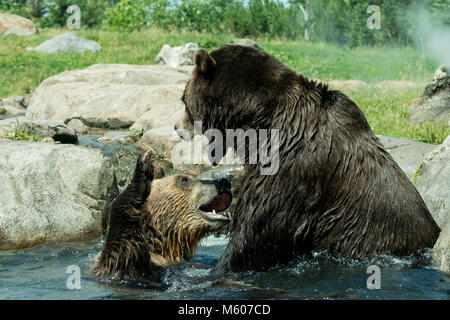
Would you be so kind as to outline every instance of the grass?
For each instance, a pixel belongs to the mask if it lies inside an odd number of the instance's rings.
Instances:
[[[412,182],[413,186],[414,185],[418,175],[419,175],[421,169],[421,165],[419,165],[416,169],[414,173],[414,176],[411,182]]]
[[[41,141],[43,137],[39,134],[31,134],[30,131],[26,130],[24,127],[20,126],[19,120],[16,118],[15,128],[14,131],[8,132],[5,133],[4,138],[15,140],[34,141]]]
[[[163,44],[180,45],[190,42],[195,42],[209,50],[230,42],[235,36],[224,34],[211,34],[191,32],[168,32],[157,29],[152,29],[131,33],[118,33],[96,30],[81,30],[74,33],[84,38],[96,41],[101,44],[103,49],[96,54],[86,53],[81,55],[75,54],[43,55],[25,50],[29,47],[34,47],[51,38],[68,30],[49,29],[41,30],[41,34],[26,37],[2,36],[0,45],[0,98],[31,93],[42,81],[51,76],[67,70],[82,69],[97,63],[146,64],[153,64],[156,56]],[[326,80],[344,80],[357,79],[372,83],[388,80],[406,80],[424,84],[430,80],[438,64],[412,48],[398,47],[355,48],[350,49],[324,43],[306,43],[302,41],[291,41],[261,38],[256,41],[268,52],[308,77]],[[377,89],[369,86],[368,89],[346,92],[362,109],[375,133],[397,137],[407,137],[430,143],[441,143],[450,132],[448,126],[438,126],[430,124],[419,126],[411,126],[406,123],[404,116],[408,103],[422,93],[420,89]]]
[[[410,101],[417,97],[422,93],[422,89],[407,89],[385,88],[379,88],[369,87],[368,89],[360,90],[343,90],[359,107],[365,115],[373,131],[377,134],[395,137],[408,137],[420,141],[433,144],[442,143],[450,133],[450,127],[444,124],[439,125],[426,122],[421,125],[411,125],[406,122],[405,117],[406,111]]]

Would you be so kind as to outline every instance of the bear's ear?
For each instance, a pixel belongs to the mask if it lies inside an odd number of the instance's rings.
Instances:
[[[209,75],[213,73],[215,71],[216,67],[216,62],[212,56],[205,50],[204,49],[200,49],[195,55],[194,60],[197,67],[200,72],[201,73],[205,75]]]

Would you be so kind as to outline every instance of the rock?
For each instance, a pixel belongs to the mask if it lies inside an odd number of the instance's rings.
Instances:
[[[65,52],[82,53],[89,51],[94,53],[101,50],[101,46],[94,41],[84,39],[79,37],[72,33],[67,33],[56,36],[51,39],[46,41],[37,47],[35,48],[27,48],[31,51],[35,51],[46,54],[56,54]]]
[[[134,122],[133,120],[123,120],[116,118],[101,118],[87,117],[85,118],[81,117],[74,117],[66,119],[64,122],[68,123],[74,120],[79,120],[84,126],[88,128],[107,129],[126,129],[130,127]]]
[[[177,103],[179,104],[158,104],[153,106],[150,110],[146,112],[138,118],[131,128],[131,130],[142,131],[140,130],[146,131],[152,128],[157,128],[167,126],[171,126],[173,127],[181,122],[184,116],[185,108],[184,104]]]
[[[2,112],[0,112],[1,115],[2,113],[6,116],[24,116],[26,113],[26,109],[21,107],[17,107],[9,105],[5,105],[0,108],[0,110],[5,110]]]
[[[234,45],[238,45],[250,47],[257,49],[263,50],[262,49],[254,40],[243,38],[245,39],[235,39],[230,42],[230,44]]]
[[[40,140],[42,141],[39,142],[48,143],[55,143],[55,140],[53,138],[49,137],[46,137]]]
[[[90,135],[84,135],[79,137],[79,144],[91,148],[97,149],[102,151],[103,155],[111,160],[114,167],[114,171],[119,191],[123,191],[130,181],[134,172],[136,166],[136,162],[142,150],[136,147],[135,143],[122,143],[116,140],[121,136],[125,137],[131,133],[129,131],[119,132],[110,131],[105,133],[105,136],[99,138],[98,136]],[[108,137],[113,140],[105,141],[100,138]]]
[[[95,65],[86,69],[64,72],[49,78],[42,82],[33,95],[26,113],[27,118],[56,120],[68,123],[74,119],[80,120],[85,126],[109,129],[119,129],[128,128],[146,112],[152,109],[157,104],[175,104],[180,103],[185,83],[189,77],[189,72],[164,66],[104,65]]]
[[[188,43],[184,46],[172,47],[169,45],[165,44],[162,48],[158,54],[155,59],[155,64],[164,64],[170,66],[174,68],[187,65],[194,65],[194,58],[195,54],[199,49],[198,44],[194,43]]]
[[[0,99],[0,111],[1,109],[0,114],[2,114],[6,116],[12,116],[25,115],[26,111],[26,107],[28,106],[28,102],[26,98],[22,96],[14,96],[8,98]]]
[[[14,26],[10,28],[2,35],[7,35],[24,36],[28,36],[32,34],[32,33],[26,30],[24,30],[15,26]]]
[[[102,230],[102,220],[108,205],[117,194],[117,190],[112,165],[109,159],[104,158],[101,151],[77,146],[45,143],[9,141],[0,143],[0,212],[0,249],[19,249],[43,243],[76,240],[100,234]]]
[[[130,131],[108,131],[101,137],[96,140],[99,142],[105,143],[112,142],[116,142],[125,144],[128,143],[133,142],[132,136],[132,132]]]
[[[33,135],[40,135],[43,137],[49,137],[56,141],[63,143],[76,143],[78,139],[76,131],[63,123],[51,120],[36,120],[27,119],[23,117],[18,117],[14,118],[8,118],[0,121],[0,135],[4,135],[8,132],[12,132],[16,130],[16,129],[20,130],[23,128],[28,134]]]
[[[154,128],[146,131],[139,141],[139,143],[149,145],[158,152],[163,152],[167,157],[170,153],[174,146],[179,142],[179,138],[173,126],[166,126],[164,127]]]
[[[441,229],[441,234],[433,249],[433,259],[436,266],[443,271],[450,272],[450,135],[445,140],[442,145],[436,147],[434,150],[427,154],[421,165],[420,170],[415,182],[415,186],[421,195],[431,213]]]
[[[84,134],[88,132],[88,128],[81,120],[77,119],[72,119],[66,124],[73,129],[79,134]]]
[[[34,23],[30,20],[20,16],[12,14],[0,13],[0,34],[3,34],[12,28],[15,30],[23,30],[19,32],[25,31],[34,34],[39,33]]]
[[[441,66],[435,73],[433,81],[426,86],[423,95],[412,101],[406,112],[406,120],[412,124],[420,124],[425,121],[429,121],[435,123],[442,123],[450,126],[450,74],[448,70],[445,66]]]
[[[413,180],[415,172],[417,168],[421,163],[425,157],[426,154],[434,149],[437,146],[405,138],[395,138],[381,135],[377,135],[381,142],[385,148],[391,155],[400,167],[406,174],[410,180]]]

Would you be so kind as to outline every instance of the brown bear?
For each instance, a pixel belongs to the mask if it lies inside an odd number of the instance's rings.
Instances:
[[[294,71],[272,56],[260,50],[243,46],[226,45],[209,53],[202,49],[195,56],[195,67],[191,78],[187,83],[182,99],[185,104],[185,121],[192,130],[194,121],[202,121],[202,130],[217,129],[226,137],[226,129],[277,129],[279,134],[278,146],[273,146],[270,138],[266,140],[269,149],[279,150],[279,169],[274,175],[262,175],[260,169],[265,165],[245,163],[245,175],[233,217],[229,243],[216,267],[217,271],[261,270],[291,260],[295,255],[315,251],[328,250],[329,253],[352,258],[364,258],[374,254],[410,255],[420,249],[433,247],[440,231],[418,192],[372,131],[365,117],[356,104],[340,91],[330,90],[325,84],[310,80]]]
[[[230,206],[232,198],[230,184],[227,179],[211,180],[198,180],[186,175],[175,175],[159,179],[153,179],[161,176],[161,167],[152,163],[153,151],[146,151],[138,159],[132,180],[127,187],[112,204],[110,214],[109,225],[104,246],[93,268],[94,275],[100,277],[106,277],[118,280],[130,280],[145,284],[152,283],[159,280],[160,271],[173,264],[185,261],[191,257],[199,241],[207,234],[218,230],[230,222],[229,218],[219,213],[226,210]]]

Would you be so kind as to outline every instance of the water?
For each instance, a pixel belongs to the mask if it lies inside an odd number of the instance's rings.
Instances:
[[[322,252],[300,257],[288,265],[276,267],[266,272],[250,272],[229,274],[218,276],[210,272],[227,246],[227,237],[218,237],[209,237],[203,240],[192,260],[194,264],[186,263],[168,268],[163,274],[162,280],[165,289],[154,289],[134,287],[124,284],[101,282],[90,275],[96,256],[102,249],[103,241],[101,237],[84,241],[50,244],[45,244],[21,250],[0,250],[0,299],[449,299],[450,289],[450,276],[431,268],[430,252],[405,258],[385,256],[362,262],[349,259],[337,259]],[[106,156],[110,157],[115,165],[120,190],[125,187],[134,169],[136,159],[139,152],[133,144],[122,144],[117,142],[103,143],[96,141],[100,136],[82,136],[79,143],[88,147],[101,149]],[[367,290],[367,267],[374,264],[381,268],[381,290]],[[70,265],[77,265],[81,270],[81,290],[71,290],[67,289],[67,279],[71,275],[65,272]],[[214,281],[222,279],[234,280],[250,286],[219,288],[210,286]],[[169,175],[177,172],[168,165],[161,163]]]
[[[322,253],[299,257],[289,265],[277,267],[267,272],[255,272],[237,273],[218,276],[210,272],[222,253],[227,243],[227,237],[216,238],[211,236],[202,241],[193,259],[193,264],[187,263],[168,268],[163,274],[162,280],[165,285],[164,289],[151,289],[101,282],[89,275],[95,258],[103,246],[102,238],[77,242],[42,245],[22,250],[8,250],[0,251],[0,299],[449,299],[450,289],[450,276],[431,268],[429,253],[403,258],[384,256],[362,262],[349,259],[338,259]],[[369,290],[366,286],[367,277],[371,276],[365,272],[370,264],[377,264],[381,270],[381,290]],[[66,285],[69,275],[66,271],[69,265],[77,265],[81,270],[81,290],[69,290]],[[218,279],[231,279],[254,287],[211,288],[212,282]]]

